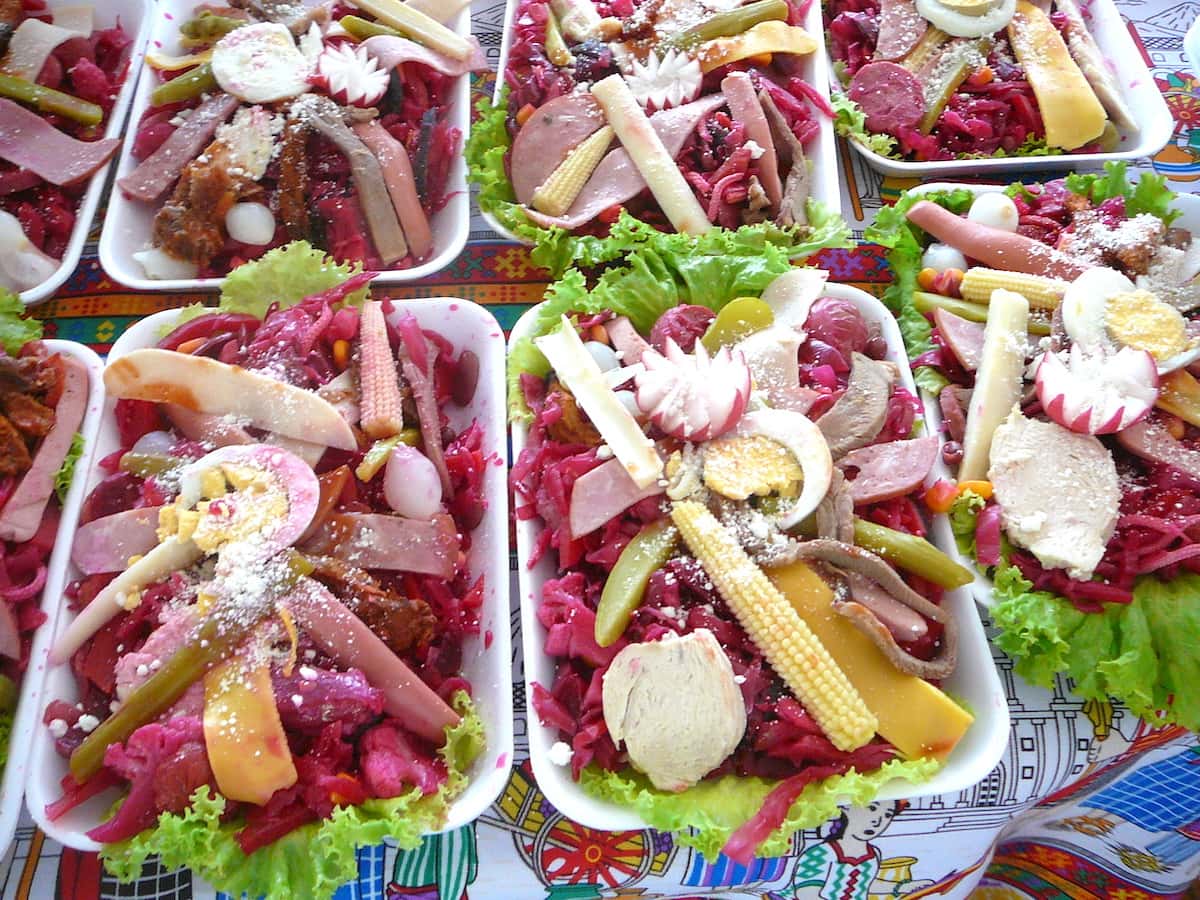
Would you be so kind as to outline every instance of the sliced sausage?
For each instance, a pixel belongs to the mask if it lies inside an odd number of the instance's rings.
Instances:
[[[514,140],[511,152],[511,179],[517,200],[526,205],[532,202],[533,193],[558,167],[575,147],[605,124],[605,117],[597,101],[588,94],[572,94],[561,95],[540,106],[523,125]]]
[[[867,127],[870,131],[894,134],[902,127],[916,128],[926,111],[922,86],[914,74],[897,64],[890,62],[873,62],[864,66],[855,73],[848,92],[849,98],[857,103],[865,114]]]
[[[874,503],[905,495],[921,486],[936,460],[939,448],[939,438],[932,436],[908,440],[900,440],[860,448],[845,455],[837,463],[843,469],[853,467],[858,469],[858,475],[849,484],[849,491],[855,505]]]
[[[910,52],[925,34],[928,23],[917,11],[914,0],[882,0],[875,53],[873,58],[877,60],[892,61],[899,60]]]

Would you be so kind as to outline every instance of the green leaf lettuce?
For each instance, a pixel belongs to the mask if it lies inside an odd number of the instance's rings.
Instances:
[[[15,356],[27,342],[40,339],[43,333],[42,323],[36,319],[23,317],[26,310],[18,295],[0,287],[0,345],[8,355]]]
[[[156,855],[167,869],[187,866],[225,893],[276,900],[325,899],[358,874],[355,848],[391,838],[403,849],[417,848],[425,833],[437,830],[445,820],[451,801],[467,786],[467,770],[484,745],[483,724],[464,691],[454,697],[454,707],[463,715],[460,725],[447,729],[447,742],[440,752],[447,765],[448,777],[438,791],[424,798],[416,788],[398,797],[337,808],[329,819],[306,825],[248,856],[242,852],[236,840],[241,821],[221,822],[227,802],[203,786],[193,794],[191,807],[181,814],[162,813],[156,826],[129,840],[105,847],[100,853],[107,869],[122,882],[140,877],[144,861]]]
[[[60,503],[65,503],[66,496],[70,488],[75,469],[84,449],[84,441],[81,433],[76,432],[73,436],[68,452],[60,468],[54,478],[54,489]]]
[[[699,783],[678,794],[655,789],[645,777],[633,771],[607,772],[590,765],[581,772],[580,785],[591,796],[634,809],[652,828],[674,832],[676,842],[696,849],[713,861],[732,833],[758,812],[768,794],[779,782],[763,778],[729,775]],[[936,760],[922,758],[910,761],[894,759],[867,775],[852,771],[844,775],[830,777],[806,787],[792,807],[785,821],[756,851],[761,857],[786,853],[788,839],[796,830],[818,826],[837,814],[839,804],[861,805],[870,802],[886,782],[898,777],[916,785],[929,779],[941,766]]]

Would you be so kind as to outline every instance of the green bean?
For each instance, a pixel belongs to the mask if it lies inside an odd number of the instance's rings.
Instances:
[[[624,632],[633,614],[641,604],[647,584],[653,573],[664,565],[673,551],[678,539],[678,532],[668,519],[664,518],[646,526],[625,546],[605,583],[597,608],[594,632],[596,641],[602,647],[610,646],[618,640]]]
[[[15,709],[18,697],[18,693],[16,684],[13,679],[0,673],[0,712],[10,712]]]
[[[81,124],[91,126],[100,123],[103,117],[103,111],[101,107],[68,94],[22,79],[7,75],[0,75],[0,96],[30,105],[44,113],[59,115]]]
[[[210,63],[206,62],[199,65],[182,75],[162,83],[151,92],[151,106],[159,106],[193,99],[217,88],[217,83]]]
[[[763,22],[775,20],[787,20],[790,9],[786,0],[758,0],[741,7],[716,13],[665,41],[666,46],[680,49],[687,48],[699,43],[719,38],[738,35]]]
[[[357,40],[363,40],[377,36],[384,36],[403,37],[402,32],[383,24],[352,15],[347,15],[338,20],[338,24],[350,35]]]
[[[245,637],[270,610],[264,607],[261,615],[253,617],[223,616],[218,609],[208,616],[194,636],[161,665],[154,674],[132,691],[120,707],[87,736],[70,756],[69,769],[78,783],[83,783],[100,771],[109,745],[123,742],[141,726],[154,720],[173,705],[185,691],[215,665],[233,654]],[[280,586],[284,591],[313,570],[312,564],[299,554],[293,553],[288,558],[289,584]]]
[[[854,518],[854,537],[856,544],[879,555],[899,567],[948,589],[956,588],[971,583],[975,577],[970,571],[957,563],[931,543],[920,537],[885,527],[859,518]]]

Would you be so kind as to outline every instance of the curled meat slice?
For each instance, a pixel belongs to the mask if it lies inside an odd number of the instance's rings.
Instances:
[[[889,399],[895,374],[891,368],[855,351],[852,355],[852,367],[846,390],[833,406],[816,421],[826,440],[832,457],[836,460],[850,451],[869,444],[880,432],[886,420]]]
[[[834,468],[829,489],[815,511],[818,537],[835,540],[848,544],[853,544],[854,538],[853,515],[853,500],[849,486],[840,469]]]
[[[366,571],[335,557],[309,557],[314,567],[311,577],[325,585],[355,613],[396,655],[403,656],[413,649],[425,646],[433,637],[437,623],[436,616],[424,600],[405,597],[385,588]]]
[[[818,539],[796,544],[789,555],[789,561],[819,561],[867,578],[891,598],[927,619],[937,622],[943,626],[941,646],[933,659],[923,660],[915,657],[899,646],[891,630],[877,612],[865,604],[873,602],[873,593],[860,589],[858,593],[852,592],[853,600],[835,601],[835,611],[846,617],[869,637],[897,669],[927,679],[940,679],[949,676],[956,666],[958,643],[957,623],[949,613],[911,589],[882,558],[864,549],[833,540]],[[895,610],[880,606],[886,619]]]

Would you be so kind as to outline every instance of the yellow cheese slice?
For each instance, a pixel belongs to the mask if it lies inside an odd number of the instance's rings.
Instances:
[[[834,593],[815,571],[803,562],[767,571],[771,579],[824,645],[878,720],[878,733],[897,748],[905,758],[931,757],[943,762],[957,744],[973,721],[973,717],[939,689],[919,677],[899,672],[863,632],[833,610]]]
[[[1046,130],[1046,141],[1049,146],[1073,150],[1099,138],[1104,130],[1107,117],[1102,105],[1071,55],[1063,39],[1046,14],[1027,0],[1018,0],[1015,13],[1007,29],[1010,42],[1036,95]]]

